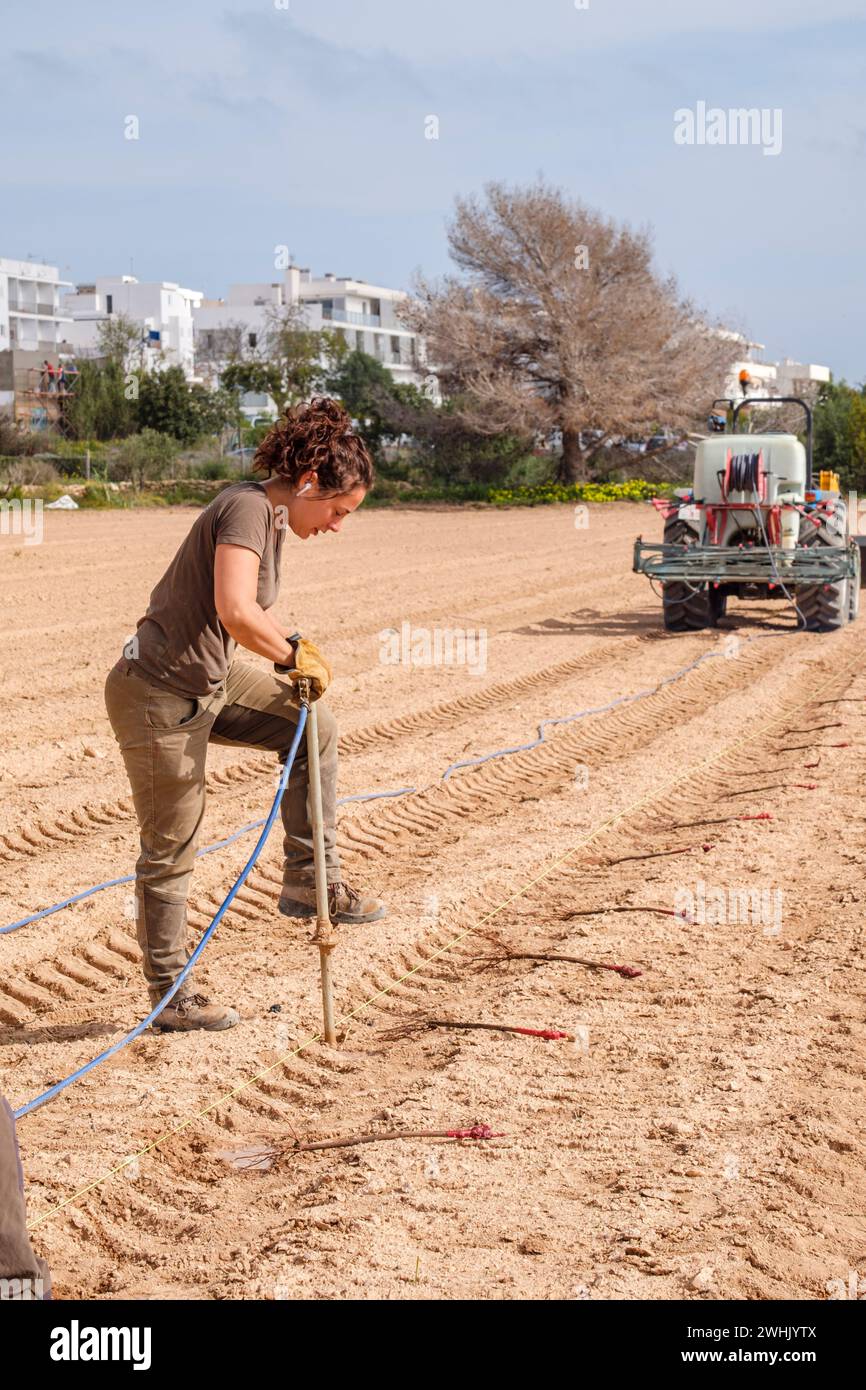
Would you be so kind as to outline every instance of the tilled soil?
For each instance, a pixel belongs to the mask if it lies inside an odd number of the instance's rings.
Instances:
[[[401,796],[342,805],[338,837],[347,879],[387,899],[388,917],[363,929],[342,928],[334,961],[341,1046],[322,1045],[317,957],[308,924],[278,915],[279,831],[209,945],[195,979],[213,997],[240,1009],[242,1024],[221,1034],[146,1035],[19,1124],[34,1244],[49,1258],[59,1298],[822,1299],[866,1270],[862,910],[866,680],[861,621],[835,635],[797,633],[786,604],[734,605],[718,631],[664,635],[658,599],[630,566],[635,532],[659,533],[654,512],[625,504],[591,508],[589,528],[576,530],[571,509],[361,511],[340,535],[286,543],[279,614],[325,648],[337,674],[327,699],[341,722],[340,797],[410,788]],[[194,513],[47,513],[44,544],[0,537],[4,743],[0,821],[1,925],[133,870],[138,842],[127,782],[102,702],[103,681]],[[114,887],[2,938],[0,1046],[4,1093],[18,1106],[120,1038],[147,1010],[126,886]],[[276,760],[251,749],[212,748],[205,844],[264,816],[276,784]],[[486,666],[388,664],[382,633],[423,628],[486,632]],[[189,913],[195,936],[207,925],[255,842],[250,833],[198,861]],[[487,1124],[501,1137],[485,1140],[409,1139],[293,1154],[293,1141]],[[422,1026],[433,1019],[564,1030],[576,1041]],[[515,959],[518,954],[568,956],[641,970],[635,978],[562,960]],[[451,764],[502,749],[521,750],[442,776]],[[266,1167],[242,1167],[244,1153],[279,1150]]]

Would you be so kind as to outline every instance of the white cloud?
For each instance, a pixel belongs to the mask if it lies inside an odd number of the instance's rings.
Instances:
[[[547,53],[563,55],[597,47],[705,33],[716,34],[781,32],[848,19],[863,19],[863,0],[804,0],[721,0],[709,5],[706,0],[589,0],[588,9],[577,9],[573,0],[440,0],[435,3],[401,0],[373,0],[361,6],[357,0],[291,0],[294,20],[314,35],[366,52],[385,42],[393,52],[415,59],[422,54],[429,60],[495,57],[525,52],[537,58]]]

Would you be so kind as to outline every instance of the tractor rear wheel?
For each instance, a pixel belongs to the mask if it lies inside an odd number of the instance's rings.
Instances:
[[[855,617],[859,598],[859,573],[855,590],[853,581],[848,577],[833,583],[821,583],[798,587],[795,591],[796,606],[807,631],[831,631],[840,629],[851,619],[853,604]],[[844,550],[847,542],[844,532],[844,512],[840,518],[822,522],[819,527],[801,522],[800,546],[822,545]]]
[[[677,632],[698,630],[713,625],[714,621],[710,599],[705,585],[696,586],[683,581],[675,580],[662,583],[664,625],[666,630]],[[664,544],[695,544],[698,539],[698,532],[675,514],[664,523]]]

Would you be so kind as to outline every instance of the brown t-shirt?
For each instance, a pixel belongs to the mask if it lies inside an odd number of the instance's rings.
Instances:
[[[146,614],[140,619],[127,656],[142,675],[188,696],[211,695],[223,682],[237,644],[218,619],[214,597],[215,548],[218,543],[231,543],[251,549],[260,557],[257,600],[262,609],[270,608],[279,594],[280,561],[285,528],[276,525],[275,514],[262,484],[249,479],[227,487],[200,513],[162,578],[152,592]]]

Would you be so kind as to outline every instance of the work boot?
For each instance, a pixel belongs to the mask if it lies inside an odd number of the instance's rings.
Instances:
[[[236,1025],[240,1021],[238,1012],[232,1008],[213,1004],[202,994],[193,992],[174,996],[150,1026],[155,1031],[189,1031],[199,1029],[213,1031],[222,1030]]]
[[[339,923],[364,924],[378,920],[386,915],[386,908],[383,901],[373,897],[363,895],[342,881],[336,881],[328,884],[328,904],[330,921]],[[288,916],[306,918],[316,917],[316,892],[314,883],[300,882],[285,882],[279,901],[279,911]]]

